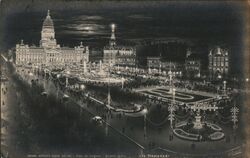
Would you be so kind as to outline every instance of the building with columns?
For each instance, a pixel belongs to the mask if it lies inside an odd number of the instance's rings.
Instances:
[[[74,48],[65,47],[61,47],[57,42],[55,38],[55,33],[53,21],[50,16],[50,12],[48,9],[47,15],[43,23],[41,34],[40,46],[39,47],[33,46],[29,46],[28,44],[24,44],[23,40],[22,39],[20,44],[16,44],[16,65],[26,65],[28,64],[36,66],[46,66],[58,68],[63,67],[70,65],[87,65],[83,63],[85,63],[89,62],[89,51],[88,46],[83,46],[82,41],[79,46],[75,46]]]
[[[105,46],[103,50],[103,62],[105,65],[109,65],[109,63],[112,67],[112,65],[126,67],[135,67],[136,65],[136,50],[134,47],[124,46],[117,46],[116,42],[115,31],[115,27],[116,27],[113,23],[111,26],[111,36],[110,38],[109,45]]]
[[[220,48],[221,47],[218,47],[211,49],[208,56],[209,60],[209,63],[208,67],[209,73],[210,78],[216,78],[221,79],[219,78],[224,78],[228,75],[229,69],[229,59],[228,50]]]

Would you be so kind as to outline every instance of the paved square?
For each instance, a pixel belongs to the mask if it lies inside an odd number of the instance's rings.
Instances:
[[[177,88],[175,94],[175,101],[182,103],[188,103],[201,102],[207,100],[214,99],[212,98],[216,97],[210,94],[198,92],[197,91],[183,90]],[[172,93],[169,92],[169,88],[165,87],[167,88],[161,87],[162,88],[154,87],[156,88],[151,88],[138,90],[136,91],[147,96],[151,98],[156,98],[165,101],[174,99]]]

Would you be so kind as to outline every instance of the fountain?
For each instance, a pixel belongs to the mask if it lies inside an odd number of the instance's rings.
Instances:
[[[205,121],[202,120],[202,116],[200,114],[201,110],[205,111],[209,110],[210,111],[215,111],[219,109],[216,105],[212,105],[214,106],[204,103],[197,103],[192,105],[191,106],[190,104],[188,108],[192,110],[195,114],[195,118],[193,122],[191,122],[183,121],[176,124],[173,131],[176,136],[183,139],[188,140],[196,141],[207,140],[214,141],[222,139],[225,135],[222,131],[222,130],[218,125]]]
[[[197,112],[197,115],[195,117],[195,121],[193,122],[194,126],[193,128],[196,129],[202,129],[203,127],[203,125],[201,121],[201,117],[199,112]]]
[[[98,73],[99,77],[107,77],[107,73],[104,72],[102,62],[100,59],[99,64],[99,72]]]

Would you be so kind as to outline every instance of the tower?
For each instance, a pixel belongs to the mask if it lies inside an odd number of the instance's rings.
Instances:
[[[46,48],[52,48],[57,46],[56,40],[55,38],[55,34],[53,20],[52,20],[50,15],[50,11],[48,9],[47,15],[43,23],[41,34],[40,46]]]
[[[209,62],[208,66],[209,74],[209,78],[212,79],[213,73],[213,59],[212,50],[210,50],[209,53],[208,58]]]
[[[188,48],[186,54],[186,58],[188,58],[192,53],[190,48]]]
[[[229,67],[229,58],[228,51],[227,49],[223,49],[218,46],[209,51],[209,55],[208,56],[209,60],[209,64],[208,66],[210,78],[211,79],[217,78],[218,79],[224,78],[228,75]]]
[[[115,31],[115,26],[116,28],[115,24],[111,24],[111,34],[110,43],[109,41],[110,46],[115,46],[116,44]]]

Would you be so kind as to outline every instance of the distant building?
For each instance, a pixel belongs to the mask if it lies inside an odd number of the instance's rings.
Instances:
[[[122,46],[117,46],[116,42],[115,33],[115,26],[113,23],[111,26],[111,39],[110,37],[109,45],[104,47],[103,54],[103,63],[107,65],[111,65],[122,66],[127,67],[125,66],[131,67],[135,67],[136,65],[136,50],[134,47]]]
[[[78,65],[89,62],[89,50],[87,46],[83,46],[82,43],[80,45],[73,48],[64,47],[60,47],[60,45],[56,43],[55,34],[53,21],[51,18],[49,10],[48,11],[47,16],[43,23],[41,34],[40,46],[39,47],[33,46],[29,46],[23,43],[23,40],[21,40],[21,43],[16,45],[16,65],[24,65],[29,64],[39,66],[61,67],[63,67],[69,65]]]
[[[161,66],[161,57],[147,57],[147,68],[153,69],[157,69],[158,70]]]
[[[147,57],[147,66],[149,73],[161,73],[165,72],[166,73],[170,71],[170,70],[172,71],[174,75],[181,76],[182,74],[183,68],[183,64],[177,62],[167,61],[165,59],[165,61],[160,57]]]
[[[219,48],[221,47],[217,47],[215,48],[210,50],[208,57],[209,59],[209,66],[208,64],[209,74],[210,78],[223,78],[227,76],[229,71],[229,58],[228,51],[224,49]]]
[[[89,57],[89,61],[92,63],[93,62],[98,63],[103,60],[103,56],[102,52],[103,54],[103,49],[101,48],[92,48],[90,51]]]
[[[183,64],[178,62],[168,61],[162,61],[161,64],[161,71],[169,72],[170,71],[176,76],[182,76],[183,72]]]
[[[199,56],[197,55],[199,54],[192,53],[190,49],[189,51],[188,49],[185,62],[185,66],[186,76],[189,77],[200,77],[201,73],[200,75],[201,71],[201,61]]]

